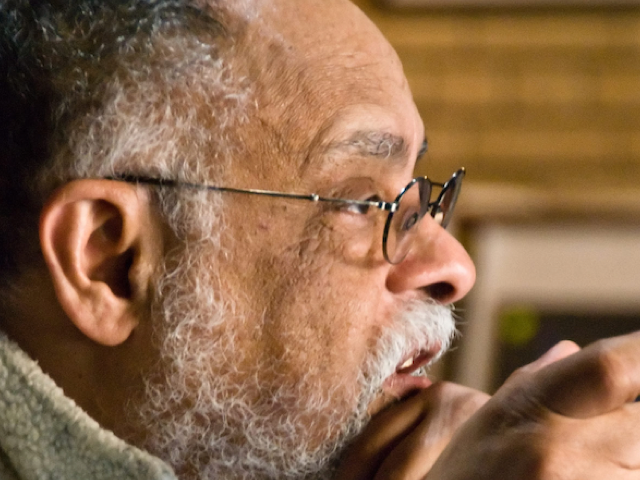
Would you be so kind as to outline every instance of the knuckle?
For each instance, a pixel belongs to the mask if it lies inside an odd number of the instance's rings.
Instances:
[[[593,346],[592,359],[590,363],[590,373],[597,382],[599,386],[608,392],[628,392],[632,383],[625,355],[617,346],[616,342],[609,340],[602,340],[597,342]]]

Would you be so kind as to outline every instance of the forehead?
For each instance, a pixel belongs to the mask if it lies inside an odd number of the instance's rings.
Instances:
[[[366,153],[370,157],[393,159],[410,155],[422,142],[423,127],[414,104],[398,57],[374,25],[350,2],[338,0],[281,0],[262,8],[260,16],[249,22],[246,36],[239,50],[247,61],[248,77],[254,80],[256,108],[253,124],[258,130],[251,140],[262,144],[257,147],[266,152],[273,152],[279,157],[268,159],[271,166],[305,168],[328,155],[344,152]]]

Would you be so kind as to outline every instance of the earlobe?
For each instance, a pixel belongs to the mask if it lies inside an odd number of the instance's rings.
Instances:
[[[134,186],[106,180],[77,180],[64,185],[54,193],[42,211],[40,225],[41,248],[60,304],[68,317],[82,333],[97,343],[108,346],[120,345],[129,337],[140,321],[139,312],[144,311],[153,261],[157,251],[154,230],[149,227],[149,205],[146,197]]]

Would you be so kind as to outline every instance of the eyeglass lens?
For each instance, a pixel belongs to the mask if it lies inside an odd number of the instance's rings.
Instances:
[[[444,228],[446,229],[452,217],[452,213],[460,192],[462,180],[464,176],[464,169],[456,173],[444,186],[438,198],[433,204],[432,217]]]
[[[383,236],[383,252],[387,261],[393,264],[400,263],[409,252],[418,229],[415,227],[429,210],[433,219],[445,229],[449,223],[460,191],[461,181],[464,176],[464,169],[455,174],[443,187],[436,201],[429,203],[432,191],[432,183],[425,177],[418,177],[411,182],[396,199],[399,208],[389,215]]]

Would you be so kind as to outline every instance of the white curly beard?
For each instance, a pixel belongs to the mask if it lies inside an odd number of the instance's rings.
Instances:
[[[149,434],[145,447],[174,467],[183,479],[329,479],[345,446],[368,422],[367,406],[380,394],[383,381],[394,373],[400,361],[418,345],[441,344],[444,352],[456,331],[450,308],[424,302],[412,302],[398,315],[393,328],[385,331],[362,366],[359,378],[357,402],[339,398],[327,379],[321,385],[318,378],[287,378],[270,369],[268,377],[260,374],[269,370],[267,365],[255,365],[248,371],[239,371],[234,365],[243,365],[244,353],[237,345],[236,327],[248,321],[236,315],[232,304],[215,298],[213,285],[220,284],[209,264],[194,259],[205,257],[194,251],[183,255],[178,266],[164,275],[159,290],[159,299],[153,320],[164,327],[158,332],[162,361],[147,382],[144,403],[135,408],[135,423]]]

